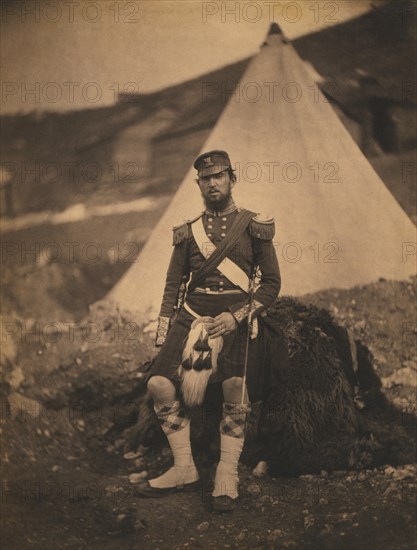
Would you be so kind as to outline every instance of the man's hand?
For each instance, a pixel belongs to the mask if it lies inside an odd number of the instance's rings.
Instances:
[[[212,323],[208,325],[209,337],[214,338],[221,336],[224,336],[230,333],[237,328],[238,324],[236,320],[233,315],[229,312],[224,312],[215,317]]]

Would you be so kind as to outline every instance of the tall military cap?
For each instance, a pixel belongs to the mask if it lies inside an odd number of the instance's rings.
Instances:
[[[219,173],[227,169],[231,168],[231,162],[228,153],[224,151],[220,150],[215,150],[200,154],[194,162],[194,167],[197,171],[199,177],[203,177]]]

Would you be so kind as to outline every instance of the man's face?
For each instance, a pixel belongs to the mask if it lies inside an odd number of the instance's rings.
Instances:
[[[226,169],[225,171],[215,174],[198,178],[198,183],[205,202],[208,205],[215,206],[227,203],[231,196],[231,191],[233,184],[230,179],[229,173]]]

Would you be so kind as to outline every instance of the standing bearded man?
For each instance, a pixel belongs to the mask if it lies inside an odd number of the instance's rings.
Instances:
[[[193,406],[202,402],[207,383],[221,382],[223,391],[223,415],[220,424],[221,457],[216,471],[212,496],[212,507],[218,511],[230,511],[238,494],[238,464],[244,442],[246,421],[250,410],[249,398],[256,395],[255,386],[269,383],[259,361],[247,361],[249,323],[248,316],[257,324],[257,316],[274,303],[280,291],[281,281],[278,263],[272,240],[275,232],[274,219],[265,219],[253,212],[237,207],[232,198],[232,192],[236,179],[229,156],[225,151],[216,150],[202,154],[193,162],[198,175],[197,181],[205,204],[205,211],[196,218],[173,229],[174,250],[170,261],[158,324],[156,344],[161,349],[149,372],[148,388],[154,401],[154,408],[162,429],[166,435],[174,456],[174,464],[168,471],[138,487],[136,492],[143,496],[156,496],[189,487],[198,482],[199,475],[193,460],[190,443],[190,424],[184,405]],[[256,290],[251,286],[256,270],[261,273]],[[248,387],[244,384],[247,369]],[[256,335],[252,326],[251,338]]]

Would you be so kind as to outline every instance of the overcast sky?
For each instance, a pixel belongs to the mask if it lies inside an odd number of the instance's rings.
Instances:
[[[272,21],[278,21],[286,36],[291,39],[349,19],[370,10],[371,0],[299,1],[205,2],[194,0],[168,1],[164,0],[126,1],[100,0],[24,1],[2,1],[1,34],[2,94],[1,103],[2,113],[54,110],[63,111],[101,106],[113,103],[117,97],[117,90],[146,93],[189,79],[257,52]],[[373,4],[383,3],[373,0]]]

